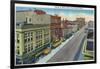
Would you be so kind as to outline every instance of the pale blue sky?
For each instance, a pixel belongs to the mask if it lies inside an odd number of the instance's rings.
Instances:
[[[44,10],[47,14],[58,14],[62,13],[66,15],[76,15],[81,13],[82,14],[90,15],[94,15],[94,10],[90,10],[89,8],[89,10],[77,9],[78,10],[74,9],[70,9],[68,8],[64,9],[56,8],[57,9],[49,8],[43,8],[29,7],[18,7],[20,6],[16,7],[16,11],[23,10],[31,10],[29,9],[33,10],[38,9]]]

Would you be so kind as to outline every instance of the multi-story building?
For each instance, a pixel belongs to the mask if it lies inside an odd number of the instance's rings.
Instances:
[[[42,54],[46,54],[50,51],[47,50],[50,50],[51,46],[50,48],[51,45],[50,44],[51,37],[50,39],[50,16],[43,11],[41,10],[33,10],[35,11],[29,10],[25,10],[21,11],[17,11],[16,14],[16,63],[20,64],[22,63],[26,64],[27,63],[31,63],[37,60],[40,55]]]
[[[67,23],[68,25],[68,20],[64,19],[62,19],[61,24],[63,35],[63,40],[66,40],[68,36],[68,30]]]
[[[61,21],[61,17],[57,15],[51,15],[51,19],[50,17],[51,21],[50,20],[51,24],[50,22],[51,35],[51,39],[52,47],[56,47],[59,46],[59,45],[62,41],[63,33],[62,32]]]
[[[93,60],[94,58],[94,53],[95,55],[94,51],[95,47],[94,44],[94,35],[95,37],[94,30],[94,22],[93,21],[89,21],[88,24],[88,28],[85,30],[87,30],[86,34],[87,33],[86,45],[84,46],[83,51],[84,59],[89,60]]]
[[[79,29],[83,27],[85,24],[85,18],[76,18],[76,20],[74,21],[77,25],[78,24]]]
[[[35,60],[39,58],[38,57],[42,54],[44,54],[44,50],[50,47],[50,27],[46,24],[27,24],[17,23],[16,28],[16,61],[18,64],[25,63],[31,63],[35,61],[37,61]]]

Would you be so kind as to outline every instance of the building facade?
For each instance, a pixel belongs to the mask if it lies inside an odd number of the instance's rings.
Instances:
[[[16,21],[19,22],[25,22],[31,24],[29,23],[36,24],[50,24],[50,15],[48,14],[45,13],[47,12],[40,10],[26,10],[22,11],[16,11]]]
[[[79,29],[83,27],[85,24],[85,18],[76,18],[76,22],[75,20],[76,24],[78,24]]]
[[[45,55],[45,50],[48,49],[50,49],[50,26],[47,24],[31,24],[24,22],[26,23],[16,23],[16,39],[15,37],[16,41],[16,46],[15,44],[16,48],[15,51],[16,49],[16,64],[26,64],[30,63],[35,62],[38,60],[39,56],[43,55],[44,53]]]
[[[62,19],[61,24],[62,29],[63,33],[63,40],[65,41],[67,39],[68,33],[68,28],[67,24],[68,26],[68,21],[66,19]]]
[[[95,37],[94,30],[94,22],[93,21],[89,21],[88,24],[88,28],[85,30],[87,30],[86,34],[87,33],[86,46],[85,44],[83,52],[84,58],[86,60],[90,60],[88,59],[93,60],[94,58],[94,53],[95,55],[94,51],[95,47],[94,42],[94,35]]]
[[[57,15],[51,15],[51,19],[50,17],[51,21],[50,20],[51,24],[50,22],[51,35],[51,41],[52,47],[56,47],[59,46],[59,45],[62,41],[63,33],[62,32],[61,21],[61,17]]]

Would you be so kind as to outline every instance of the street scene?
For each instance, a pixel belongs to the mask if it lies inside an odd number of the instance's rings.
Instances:
[[[60,62],[61,63],[76,62],[94,61],[95,57],[95,43],[94,35],[95,37],[94,31],[95,33],[94,26],[94,9],[88,8],[69,7],[63,7],[47,6],[41,6],[31,5],[33,6],[19,5],[18,4],[14,7],[16,8],[15,15],[15,37],[15,63],[16,65],[33,64],[41,64],[52,63],[56,63]]]

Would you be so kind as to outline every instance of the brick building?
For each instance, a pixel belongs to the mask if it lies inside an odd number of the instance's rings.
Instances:
[[[50,23],[51,21],[50,25],[51,33],[51,38],[52,46],[55,47],[59,46],[60,42],[61,43],[63,35],[62,31],[61,22],[61,17],[57,15],[51,15],[51,19]]]

